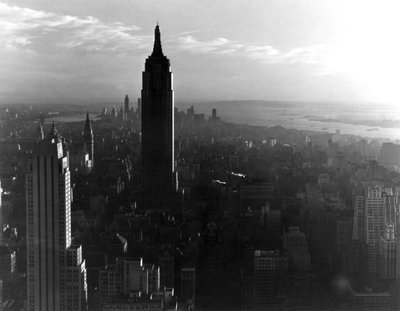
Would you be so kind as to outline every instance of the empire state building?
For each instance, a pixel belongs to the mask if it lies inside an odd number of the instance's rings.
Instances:
[[[152,54],[148,57],[145,63],[145,70],[143,73],[143,83],[141,97],[142,102],[141,155],[143,179],[143,189],[146,208],[157,208],[165,206],[173,190],[174,162],[174,112],[173,79],[169,59],[164,55],[162,50],[159,25],[155,29],[155,37],[153,50]]]

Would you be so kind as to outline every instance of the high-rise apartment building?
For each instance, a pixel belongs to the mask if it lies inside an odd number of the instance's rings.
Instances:
[[[254,253],[254,272],[253,303],[252,301],[253,310],[272,310],[281,304],[281,302],[278,297],[285,281],[284,281],[287,276],[288,268],[288,258],[279,254],[279,251],[264,251],[256,250]]]
[[[174,107],[173,84],[173,77],[170,68],[170,61],[163,53],[161,43],[159,26],[157,25],[155,29],[155,38],[153,52],[147,59],[145,65],[145,70],[143,73],[143,83],[141,97],[141,117],[141,131],[142,137],[141,154],[143,181],[143,188],[146,207],[150,206],[157,208],[164,206],[173,190],[174,162]]]
[[[195,299],[195,285],[196,271],[195,267],[183,267],[181,270],[181,299],[185,301],[190,304],[193,304]]]
[[[350,248],[350,246],[352,239],[353,223],[353,219],[350,217],[346,217],[342,216],[344,217],[339,217],[336,221],[336,236],[335,238],[336,250],[338,254],[342,254],[342,253]]]
[[[400,253],[399,240],[395,237],[393,224],[387,224],[384,235],[380,238],[380,246],[379,250],[380,256],[380,278],[394,280],[400,277]]]
[[[99,281],[100,303],[101,305],[124,298],[128,298],[131,294],[140,295],[148,295],[160,291],[160,269],[158,266],[143,263],[143,258],[118,257],[114,264],[107,265],[104,269],[100,270],[99,275]]]
[[[301,232],[299,227],[289,227],[289,232],[285,232],[283,239],[284,247],[288,254],[289,258],[289,262],[290,266],[298,270],[302,271],[306,271],[310,269],[310,255],[308,249],[306,238],[305,234]]]
[[[87,310],[86,272],[85,263],[82,257],[82,247],[72,245],[71,232],[71,195],[70,176],[68,155],[58,137],[53,124],[51,132],[45,140],[41,140],[36,144],[30,158],[28,174],[26,176],[27,224],[27,275],[28,301],[27,309],[31,311],[64,310]]]
[[[173,288],[174,286],[174,258],[168,254],[165,254],[159,258],[160,274],[160,285],[169,288]]]
[[[12,250],[7,246],[3,245],[4,246],[0,245],[0,280],[1,278],[4,282],[8,282],[11,281],[16,271],[16,251]]]

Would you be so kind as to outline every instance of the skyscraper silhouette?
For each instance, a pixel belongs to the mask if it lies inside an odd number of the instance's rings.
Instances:
[[[155,38],[153,52],[147,59],[145,65],[145,70],[143,73],[143,82],[141,98],[142,100],[142,136],[141,155],[143,179],[143,185],[145,204],[156,208],[161,207],[166,204],[173,188],[174,158],[174,114],[173,79],[169,59],[163,54],[162,50],[159,26],[157,25],[155,29]]]
[[[128,118],[130,111],[129,102],[129,98],[127,94],[126,94],[124,102],[124,120],[125,122]]]

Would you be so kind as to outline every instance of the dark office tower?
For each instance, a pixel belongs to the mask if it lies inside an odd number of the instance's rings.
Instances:
[[[165,254],[159,258],[160,274],[160,285],[169,288],[173,288],[174,286],[174,257],[169,255],[167,252],[166,254]]]
[[[126,114],[129,113],[129,98],[127,94],[126,95],[124,102],[124,109]]]
[[[129,112],[130,114],[129,102],[129,98],[127,94],[126,95],[124,102],[124,121],[128,120]]]
[[[174,106],[172,74],[169,59],[163,54],[161,43],[159,26],[157,25],[155,29],[155,38],[153,52],[147,59],[145,65],[145,70],[143,73],[143,85],[141,97],[142,103],[142,149],[141,153],[144,193],[144,197],[148,208],[154,207],[156,208],[165,206],[172,193],[173,185],[174,159]]]
[[[89,117],[89,113],[87,112],[85,124],[83,134],[83,138],[85,151],[89,154],[90,166],[93,167],[94,161],[94,139],[92,126]]]

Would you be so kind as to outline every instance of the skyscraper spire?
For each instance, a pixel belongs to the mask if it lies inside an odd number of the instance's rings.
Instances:
[[[155,34],[153,51],[151,56],[160,57],[164,56],[162,50],[161,41],[160,30],[157,22],[157,26],[155,28]]]
[[[92,127],[91,124],[89,117],[89,114],[87,110],[87,112],[86,119],[84,129],[84,137],[87,139],[92,139],[93,133]]]
[[[127,94],[126,95],[124,102],[124,119],[126,120],[128,119],[128,115],[130,110],[129,103],[129,98]]]
[[[52,126],[49,133],[47,138],[50,140],[52,139],[56,139],[58,138],[57,131],[55,127],[55,124],[53,120]]]

